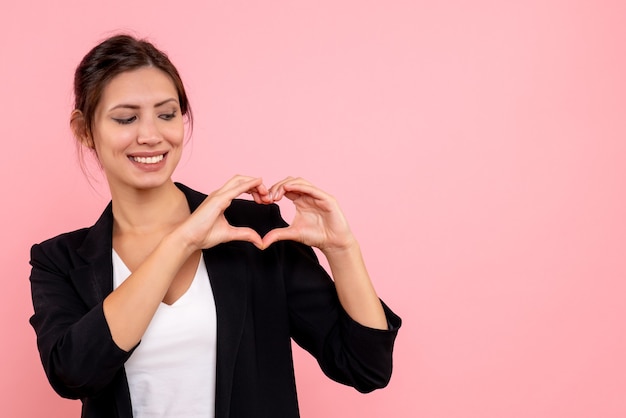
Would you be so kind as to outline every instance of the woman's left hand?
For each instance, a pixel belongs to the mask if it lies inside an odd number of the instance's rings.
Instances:
[[[263,246],[266,248],[274,242],[282,240],[291,240],[319,248],[324,253],[345,250],[356,243],[345,217],[334,197],[316,187],[309,182],[301,178],[289,177],[273,185],[269,190],[269,195],[272,201],[278,201],[285,197],[291,200],[295,206],[296,212],[292,222],[288,227],[275,229],[267,233],[263,238]]]
[[[338,297],[343,308],[352,319],[365,326],[383,330],[387,329],[386,315],[367,272],[359,246],[349,227],[344,215],[334,197],[300,178],[289,177],[272,186],[268,193],[270,201],[279,201],[284,196],[292,201],[296,210],[292,223],[288,227],[273,229],[262,238],[263,249],[280,240],[291,240],[319,248],[324,254],[329,264],[335,284]]]

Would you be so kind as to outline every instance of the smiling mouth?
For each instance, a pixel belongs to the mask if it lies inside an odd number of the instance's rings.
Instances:
[[[130,159],[136,162],[144,164],[154,164],[158,163],[164,159],[164,154],[161,155],[148,157],[143,157],[131,156]]]

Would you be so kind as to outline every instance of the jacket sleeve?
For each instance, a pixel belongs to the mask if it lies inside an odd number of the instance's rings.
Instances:
[[[60,251],[52,245],[38,244],[31,248],[31,262],[32,267],[30,279],[34,313],[29,320],[37,335],[37,343],[41,359],[47,378],[56,392],[63,397],[75,399],[97,395],[101,391],[113,380],[118,373],[123,373],[123,364],[132,353],[122,350],[114,343],[107,323],[104,316],[102,301],[96,301],[94,306],[89,306],[71,280],[68,260],[60,260]]]
[[[295,242],[285,241],[278,244],[279,257],[282,261],[292,337],[297,343],[315,357],[324,373],[333,380],[353,387],[360,392],[366,393],[386,386],[390,379],[392,371],[392,354],[395,339],[402,320],[383,303],[383,307],[387,318],[388,330],[373,329],[359,324],[346,313],[340,304],[333,281],[319,262],[313,250],[309,247]],[[284,220],[275,221],[285,227]],[[275,216],[280,217],[277,209]]]

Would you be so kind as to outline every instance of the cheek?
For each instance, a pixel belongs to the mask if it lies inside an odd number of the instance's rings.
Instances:
[[[182,123],[175,126],[170,126],[163,132],[171,143],[178,145],[183,143],[184,139],[184,127]]]
[[[130,129],[125,130],[114,130],[115,132],[108,131],[106,132],[101,132],[97,135],[94,136],[95,151],[99,160],[101,161],[109,156],[113,156],[117,154],[122,154],[133,141],[133,134]]]
[[[134,141],[136,137],[136,133],[134,129],[130,128],[123,129],[110,129],[98,138],[100,138],[100,144],[101,148],[105,148],[110,150],[113,152],[121,150],[127,147]]]

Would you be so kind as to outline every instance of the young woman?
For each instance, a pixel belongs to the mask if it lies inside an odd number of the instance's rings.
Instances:
[[[82,417],[298,417],[290,338],[311,353],[329,377],[365,393],[385,386],[391,377],[393,343],[401,320],[379,300],[369,278],[358,245],[335,199],[303,179],[289,177],[267,188],[259,177],[236,176],[207,196],[172,181],[172,175],[180,159],[185,135],[185,122],[192,123],[189,103],[179,74],[166,55],[147,42],[119,34],[100,43],[85,56],[74,74],[75,105],[70,124],[79,144],[94,153],[107,179],[113,199],[94,226],[67,233],[33,246],[31,253],[31,282],[34,313],[31,319],[46,375],[54,389],[62,396],[83,401]],[[285,198],[292,201],[296,210],[292,225],[284,223],[274,202]],[[333,281],[319,264],[310,246],[319,247],[331,267]],[[254,201],[236,199],[247,192]]]

